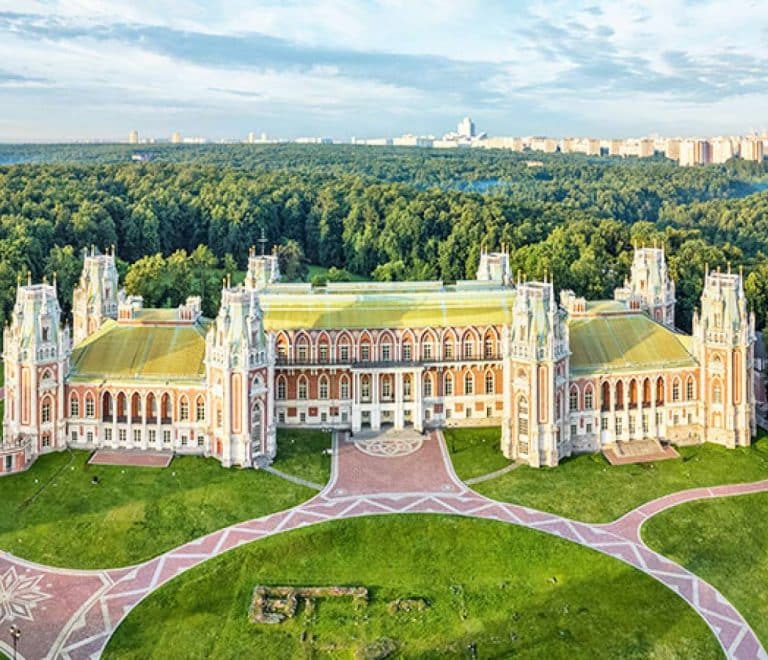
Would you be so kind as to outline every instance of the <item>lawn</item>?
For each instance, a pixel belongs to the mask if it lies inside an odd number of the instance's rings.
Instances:
[[[223,468],[216,460],[197,457],[176,457],[168,469],[87,465],[88,451],[72,451],[41,456],[26,473],[0,478],[0,548],[27,559],[51,565],[82,568],[114,567],[140,562],[202,535],[234,523],[288,508],[311,497],[315,492],[262,471]],[[97,474],[101,483],[93,485],[91,480]]]
[[[762,437],[747,448],[728,449],[710,444],[678,448],[681,458],[653,463],[619,466],[612,466],[599,454],[582,455],[562,461],[556,468],[531,468],[524,466],[495,479],[478,484],[474,488],[479,492],[494,499],[528,506],[580,520],[592,522],[609,522],[645,502],[675,491],[702,486],[755,481],[768,478],[768,436],[762,431]]]
[[[289,474],[320,484],[325,485],[330,478],[331,464],[331,456],[326,454],[325,450],[331,448],[331,434],[319,430],[297,429],[279,429],[277,440],[277,456],[273,467]]]
[[[463,480],[484,475],[508,466],[511,462],[503,456],[500,450],[500,427],[471,427],[469,428],[448,428],[443,430],[443,434],[454,469],[458,477]]]
[[[768,645],[768,569],[768,493],[749,495],[688,503],[663,512],[650,519],[642,529],[642,537],[652,548],[682,564],[720,590],[749,622],[764,645]]]
[[[398,657],[421,658],[471,657],[473,647],[478,657],[595,658],[722,658],[718,644],[704,622],[677,595],[644,574],[616,560],[543,533],[502,523],[441,516],[406,515],[345,520],[298,530],[241,547],[185,573],[143,601],[117,630],[103,657],[125,659],[181,657],[193,658],[384,657],[383,650],[389,648]],[[357,610],[349,599],[318,600],[312,614],[300,606],[296,617],[280,624],[253,624],[247,619],[251,596],[255,584],[307,586],[358,585],[369,588],[371,602]],[[425,598],[429,607],[420,611],[389,613],[387,605],[397,598]]]

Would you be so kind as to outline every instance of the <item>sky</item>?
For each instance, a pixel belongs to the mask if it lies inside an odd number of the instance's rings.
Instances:
[[[768,127],[768,0],[458,0],[236,0],[224,2],[161,0],[0,0],[0,141],[125,140],[133,128],[143,137],[168,138],[173,131],[212,138],[245,138],[250,131],[278,137],[327,136],[343,139],[415,133],[440,135],[454,128],[464,114],[490,135],[530,135],[622,137],[649,135],[700,135],[739,134]]]

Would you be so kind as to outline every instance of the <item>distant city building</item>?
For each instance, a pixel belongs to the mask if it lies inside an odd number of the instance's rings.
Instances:
[[[468,116],[462,119],[459,123],[457,132],[460,137],[469,138],[474,138],[476,135],[476,128],[474,123],[471,118]]]
[[[754,136],[741,140],[739,151],[742,159],[758,162],[762,162],[764,155],[764,148],[763,141]]]
[[[174,144],[178,144],[182,143],[182,138],[181,133],[177,131],[172,134],[171,138],[171,142]]]
[[[128,142],[130,144],[138,144],[139,142],[139,135],[137,130],[133,130],[129,133]]]
[[[737,154],[737,150],[733,140],[728,137],[716,137],[711,142],[711,162],[718,164],[725,163]]]
[[[706,164],[711,162],[711,146],[708,140],[701,139],[686,139],[681,141],[679,153],[679,164],[682,166],[693,166]]]

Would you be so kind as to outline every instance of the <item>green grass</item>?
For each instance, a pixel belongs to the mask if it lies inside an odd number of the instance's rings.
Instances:
[[[470,657],[468,646],[475,643],[478,657],[573,658],[722,658],[715,638],[704,623],[678,596],[639,571],[604,555],[536,531],[500,523],[439,516],[404,515],[339,521],[296,531],[243,546],[182,575],[143,601],[117,630],[106,651],[104,658],[136,659],[173,657],[204,658],[375,657],[361,652],[385,637],[398,643],[397,657],[421,658]],[[278,625],[250,624],[247,615],[253,588],[256,584],[306,586],[363,585],[372,592],[369,605],[356,611],[349,600],[320,600],[311,618],[300,608],[296,618]],[[402,597],[425,597],[431,606],[420,612],[388,614],[386,603]]]
[[[528,506],[580,520],[592,522],[609,522],[643,503],[672,492],[702,486],[755,481],[768,478],[768,436],[763,432],[762,437],[747,448],[728,449],[710,444],[678,448],[681,458],[653,463],[619,466],[612,466],[600,455],[581,455],[564,461],[555,468],[531,468],[524,466],[502,476],[475,486],[477,491],[494,499]]]
[[[484,475],[508,466],[511,462],[503,456],[500,450],[500,427],[478,427],[476,428],[452,428],[444,429],[443,433],[453,466],[458,477],[463,480]]]
[[[325,455],[324,450],[331,447],[331,434],[318,430],[292,429],[279,429],[277,439],[277,454],[274,467],[289,474],[320,484],[326,484],[330,478],[331,464],[331,456]]]
[[[768,645],[768,554],[768,492],[751,495],[688,503],[663,512],[650,519],[642,529],[642,537],[654,549],[680,563],[715,586],[749,622],[764,645]]]
[[[177,457],[167,469],[87,465],[88,452],[74,451],[41,456],[26,473],[0,478],[0,548],[21,557],[51,565],[82,568],[112,567],[137,563],[224,526],[290,507],[313,496],[313,491],[290,483],[266,472],[223,468],[216,460],[197,457]],[[91,485],[93,475],[99,475],[100,485]]]

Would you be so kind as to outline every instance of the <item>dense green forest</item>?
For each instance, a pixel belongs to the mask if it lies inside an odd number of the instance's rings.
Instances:
[[[536,278],[551,270],[557,288],[570,288],[591,298],[609,297],[628,273],[632,243],[662,242],[667,248],[670,269],[678,287],[677,325],[688,330],[700,294],[705,267],[745,266],[748,295],[762,327],[768,314],[768,167],[741,161],[700,168],[683,168],[663,159],[626,159],[517,153],[495,150],[439,150],[297,145],[128,146],[124,145],[0,146],[0,320],[8,319],[18,276],[31,271],[34,280],[56,272],[65,313],[78,276],[82,248],[116,246],[127,288],[156,304],[175,304],[190,293],[203,293],[208,313],[215,309],[222,274],[244,269],[248,249],[264,231],[269,244],[278,246],[290,269],[300,260],[382,280],[437,278],[452,280],[474,276],[480,246],[510,245],[513,268]],[[132,162],[134,153],[150,158],[149,162]]]

